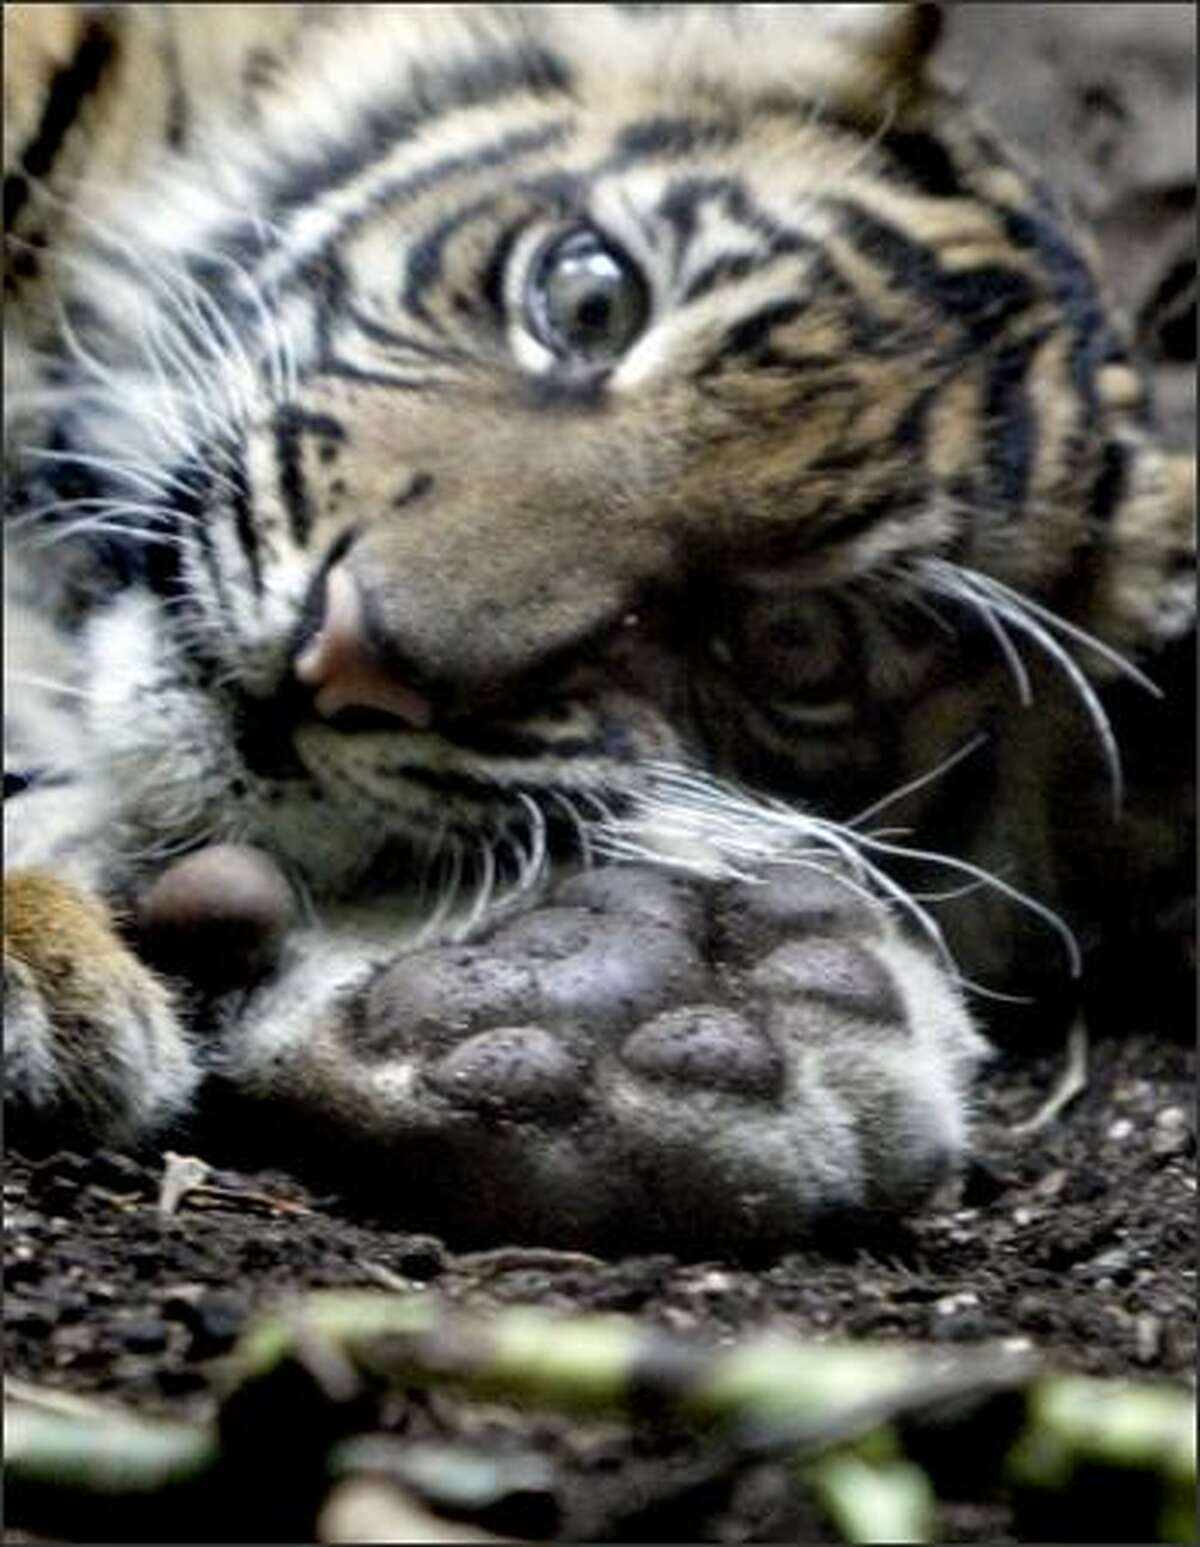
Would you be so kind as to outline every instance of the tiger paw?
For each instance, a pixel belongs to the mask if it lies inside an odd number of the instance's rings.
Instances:
[[[984,1048],[941,970],[899,937],[886,918],[833,879],[794,868],[763,884],[700,884],[633,869],[610,869],[560,884],[546,905],[496,929],[483,943],[426,950],[394,961],[306,1050],[307,1071],[292,1064],[285,1075],[292,1095],[344,1128],[350,1122],[395,1162],[359,1168],[382,1180],[392,1207],[408,1221],[473,1241],[508,1239],[628,1249],[633,1246],[732,1251],[794,1244],[822,1227],[897,1215],[915,1206],[956,1169],[964,1152],[966,1092]]]
[[[5,983],[5,1116],[15,1142],[81,1140],[117,1146],[129,1145],[163,1127],[186,1108],[199,1079],[198,1067],[175,1013],[169,992],[117,936],[104,906],[42,872],[12,872],[5,880],[4,961]]]

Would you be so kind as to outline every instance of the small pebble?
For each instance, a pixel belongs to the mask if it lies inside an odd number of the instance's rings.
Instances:
[[[416,1236],[411,1238],[401,1250],[395,1254],[393,1261],[396,1270],[405,1277],[420,1282],[429,1281],[441,1275],[446,1269],[446,1255],[444,1247],[436,1238]]]
[[[207,1358],[226,1352],[242,1331],[248,1314],[247,1302],[234,1292],[212,1291],[196,1296],[177,1290],[164,1306],[164,1313],[187,1326],[191,1336],[191,1355],[196,1358]]]
[[[12,1331],[34,1339],[41,1339],[48,1335],[53,1325],[54,1318],[45,1307],[9,1296],[5,1308],[5,1319],[7,1327]]]
[[[1117,1246],[1106,1250],[1082,1266],[1083,1276],[1100,1286],[1105,1285],[1109,1287],[1118,1280],[1125,1281],[1131,1276],[1133,1268],[1133,1254],[1127,1246]]]
[[[1137,1318],[1135,1326],[1135,1357],[1140,1364],[1147,1365],[1157,1362],[1161,1354],[1163,1329],[1161,1318],[1151,1314],[1144,1314]]]
[[[1108,1128],[1106,1136],[1111,1142],[1123,1142],[1134,1132],[1134,1123],[1127,1118],[1118,1118]]]
[[[1151,1139],[1151,1150],[1157,1156],[1164,1159],[1187,1153],[1193,1145],[1193,1137],[1186,1127],[1170,1127],[1162,1128],[1156,1127]]]
[[[962,1310],[980,1305],[979,1297],[974,1291],[964,1290],[943,1297],[935,1302],[934,1309],[937,1314],[943,1316],[959,1314]]]
[[[42,1272],[42,1266],[38,1255],[33,1247],[22,1244],[10,1249],[5,1257],[3,1281],[6,1293],[26,1281],[40,1279]],[[13,1228],[11,1215],[5,1220],[9,1229]],[[29,1216],[36,1223],[36,1216]]]
[[[60,1325],[80,1321],[87,1315],[89,1302],[85,1293],[66,1291],[59,1294],[57,1304],[57,1318]]]
[[[1061,1193],[1067,1181],[1068,1175],[1066,1169],[1060,1168],[1048,1173],[1039,1180],[1034,1189],[1039,1198],[1050,1199]]]
[[[123,1345],[129,1352],[150,1354],[162,1352],[166,1347],[169,1337],[169,1330],[164,1322],[155,1318],[130,1323],[122,1327],[119,1334]]]
[[[204,1284],[196,1282],[183,1282],[164,1287],[161,1296],[162,1313],[165,1317],[186,1322],[194,1313],[194,1307],[210,1291]]]

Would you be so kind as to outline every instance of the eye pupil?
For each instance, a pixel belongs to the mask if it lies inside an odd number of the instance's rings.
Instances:
[[[593,332],[602,332],[607,324],[611,314],[611,305],[608,297],[601,294],[595,294],[584,299],[578,308],[577,319],[582,327]]]
[[[551,242],[533,268],[527,300],[528,323],[537,338],[559,356],[594,361],[617,357],[643,329],[648,311],[646,286],[630,261],[591,230],[577,230]]]

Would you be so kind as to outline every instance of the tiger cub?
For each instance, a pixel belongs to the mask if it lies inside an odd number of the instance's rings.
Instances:
[[[6,9],[8,618],[7,1112],[18,1142],[155,1143],[215,1102],[292,1164],[314,1155],[389,1195],[400,1217],[462,1238],[735,1251],[786,1246],[826,1224],[853,1230],[917,1207],[962,1165],[985,1028],[1030,1038],[1077,1012],[1093,970],[1152,941],[1182,959],[1190,862],[1191,477],[1156,445],[1154,411],[1084,252],[1049,192],[970,116],[930,67],[937,17],[930,6],[12,6]]]

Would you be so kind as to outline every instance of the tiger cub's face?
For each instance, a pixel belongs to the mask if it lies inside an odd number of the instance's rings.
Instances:
[[[413,844],[495,851],[569,833],[634,796],[655,760],[686,760],[825,803],[874,791],[907,775],[904,726],[963,656],[914,584],[915,560],[946,553],[998,567],[993,534],[1013,470],[982,468],[967,423],[988,411],[989,353],[1047,306],[1031,262],[1007,240],[1005,205],[978,200],[947,153],[854,112],[751,80],[701,89],[687,71],[650,79],[630,21],[630,74],[591,72],[551,43],[530,85],[528,43],[507,45],[516,83],[484,102],[488,65],[462,99],[389,136],[349,111],[342,141],[258,174],[258,207],[209,234],[210,258],[190,271],[205,295],[188,323],[175,302],[160,337],[203,331],[215,366],[190,453],[171,465],[170,539],[147,569],[154,600],[100,625],[115,659],[144,647],[146,625],[173,662],[159,730],[127,720],[126,740],[142,757],[158,734],[181,780],[204,786],[203,819],[293,858],[315,887],[343,885]],[[973,490],[990,521],[963,520]],[[1044,532],[1039,562],[1054,563],[1054,531]]]

